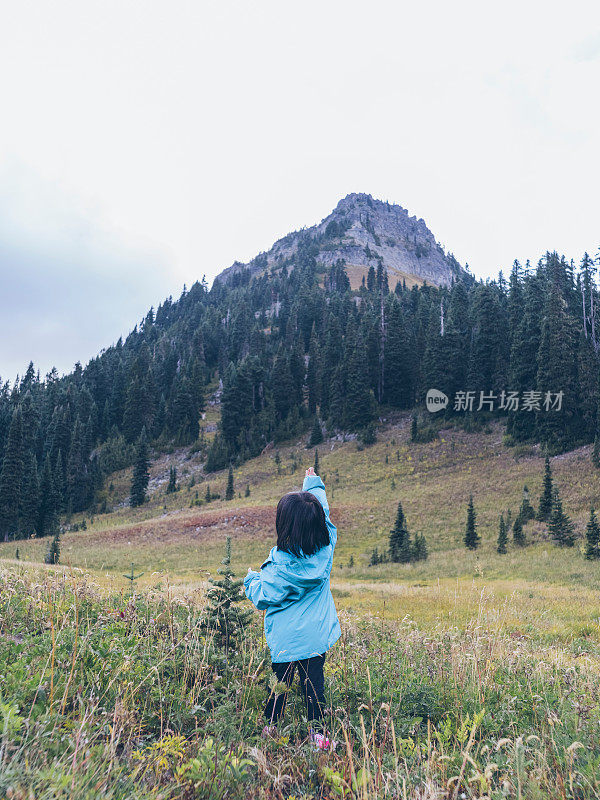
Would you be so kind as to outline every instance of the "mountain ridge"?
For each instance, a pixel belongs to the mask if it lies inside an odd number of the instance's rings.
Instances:
[[[376,268],[381,263],[391,279],[405,280],[410,284],[426,282],[438,286],[449,286],[453,279],[465,272],[452,254],[446,254],[422,218],[410,215],[402,206],[379,200],[366,193],[350,193],[340,200],[332,212],[315,225],[292,232],[277,240],[268,251],[262,252],[246,263],[236,262],[215,277],[216,282],[227,282],[233,276],[247,269],[253,277],[269,269],[275,271],[284,266],[292,266],[300,244],[308,239],[316,246],[315,262],[325,269],[343,261],[355,289],[371,267]]]

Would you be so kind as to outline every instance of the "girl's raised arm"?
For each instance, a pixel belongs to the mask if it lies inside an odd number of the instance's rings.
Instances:
[[[322,506],[325,513],[326,522],[329,533],[330,543],[334,548],[337,541],[337,527],[331,522],[329,514],[329,507],[324,485],[320,477],[316,475],[312,467],[306,470],[305,477],[303,484],[303,491],[308,491],[314,495],[319,501]]]

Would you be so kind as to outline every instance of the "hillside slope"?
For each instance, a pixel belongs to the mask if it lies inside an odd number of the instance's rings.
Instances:
[[[442,430],[439,438],[426,444],[410,443],[409,418],[402,415],[379,431],[379,442],[362,450],[355,441],[330,440],[319,446],[319,458],[339,536],[333,579],[338,605],[361,612],[378,611],[401,618],[408,613],[421,623],[435,624],[442,620],[464,621],[477,608],[482,588],[500,598],[523,597],[527,603],[511,613],[512,624],[520,630],[534,614],[543,615],[543,630],[573,630],[600,618],[598,564],[584,560],[582,539],[590,508],[600,494],[600,475],[589,467],[589,446],[552,459],[552,470],[566,510],[575,521],[579,540],[573,549],[562,550],[553,544],[543,523],[531,522],[525,528],[528,546],[519,549],[510,541],[507,555],[496,553],[499,514],[512,510],[513,519],[520,505],[523,486],[527,483],[535,506],[540,493],[543,464],[541,452],[532,450],[518,460],[502,443],[502,428],[494,425],[488,433],[469,434],[459,429]],[[249,565],[258,566],[274,542],[275,505],[283,492],[300,489],[304,468],[313,464],[314,454],[301,439],[270,450],[235,470],[236,499],[204,502],[208,484],[213,494],[225,495],[226,471],[205,477],[198,454],[183,449],[154,463],[150,502],[138,510],[117,504],[114,511],[87,520],[87,530],[67,533],[62,537],[62,564],[90,570],[95,578],[121,586],[132,561],[144,574],[140,583],[156,584],[166,579],[180,591],[201,588],[220,564],[226,535],[233,536],[233,568],[242,575]],[[390,563],[369,567],[372,548],[386,549],[398,502],[402,502],[411,534],[425,533],[430,553],[429,560],[412,565]],[[0,545],[0,558],[12,558],[18,544],[21,560],[41,563],[48,540],[30,540]],[[467,551],[462,543],[469,494],[473,493],[482,545],[475,553]],[[115,501],[126,498],[130,472],[111,476]],[[170,465],[177,463],[180,489],[174,494],[166,494],[166,480]]]

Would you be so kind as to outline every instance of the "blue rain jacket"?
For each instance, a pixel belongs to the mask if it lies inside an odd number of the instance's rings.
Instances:
[[[266,640],[271,652],[273,662],[288,662],[304,659],[325,653],[340,637],[341,631],[330,588],[330,576],[337,537],[337,529],[330,520],[328,504],[324,485],[319,476],[311,476],[304,479],[303,490],[311,492],[319,501],[324,509],[330,540],[330,544],[309,557],[298,557],[273,547],[268,558],[263,564],[259,572],[250,571],[244,581],[245,594],[259,610],[266,610],[264,623]]]

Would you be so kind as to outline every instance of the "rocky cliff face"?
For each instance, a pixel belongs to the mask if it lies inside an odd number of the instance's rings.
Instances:
[[[394,288],[397,281],[405,279],[408,285],[426,282],[435,285],[446,285],[463,270],[451,255],[446,255],[423,220],[412,216],[402,207],[377,200],[366,194],[353,193],[342,199],[332,213],[315,226],[289,234],[275,243],[269,252],[260,254],[247,264],[235,263],[219,275],[217,279],[227,281],[234,273],[247,268],[254,275],[271,268],[276,269],[285,265],[292,267],[300,248],[308,242],[313,245],[316,261],[326,267],[342,261],[346,268],[353,288],[357,288],[370,266],[376,267],[380,261],[388,272],[390,288]]]

